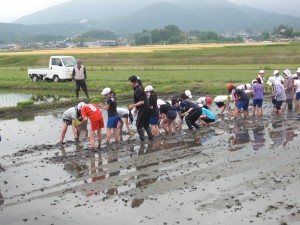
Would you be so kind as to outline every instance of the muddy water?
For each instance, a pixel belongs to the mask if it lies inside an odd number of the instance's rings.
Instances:
[[[11,107],[16,106],[18,102],[21,102],[29,100],[32,100],[36,103],[34,104],[39,104],[47,102],[61,101],[65,101],[69,99],[69,97],[57,95],[44,95],[38,94],[40,95],[35,94],[19,93],[14,93],[0,92],[0,108],[3,107]]]
[[[57,145],[60,122],[60,111],[50,114],[42,115],[24,123],[16,120],[1,121],[1,135],[11,126],[17,122],[17,127],[27,127],[27,133],[37,123],[40,130],[34,140],[24,138],[24,133],[14,134],[14,142],[5,138],[1,143],[0,191],[3,198],[0,202],[0,222],[6,224],[212,224],[300,224],[300,197],[299,192],[300,178],[300,156],[299,147],[300,121],[296,113],[290,113],[284,116],[277,116],[268,111],[263,119],[234,122],[226,118],[219,118],[213,126],[203,128],[199,131],[189,131],[184,129],[173,136],[162,136],[153,142],[142,145],[135,139],[129,141],[126,135],[121,145],[104,146],[101,150],[93,152],[88,149],[88,140],[83,136],[81,144],[76,145],[71,141],[73,136],[68,136],[69,142],[63,146]],[[43,121],[47,121],[48,126],[43,127]]]

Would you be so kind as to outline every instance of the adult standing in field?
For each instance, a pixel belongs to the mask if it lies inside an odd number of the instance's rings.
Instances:
[[[153,137],[150,128],[150,108],[149,106],[147,97],[143,87],[142,82],[137,76],[132,76],[128,78],[129,84],[133,89],[134,91],[134,104],[129,105],[128,109],[131,110],[135,107],[138,112],[137,120],[136,124],[138,133],[141,141],[144,142],[145,140],[144,129],[146,130],[149,140],[153,140]]]
[[[260,117],[262,116],[262,109],[264,98],[265,88],[263,84],[261,83],[261,79],[257,78],[257,82],[253,84],[252,88],[254,96],[253,97],[253,111],[252,109],[253,118],[256,114],[257,111],[257,116]]]
[[[264,80],[265,72],[264,70],[260,70],[257,78],[258,82],[261,82],[259,83],[263,85],[264,84]]]
[[[286,95],[284,87],[282,83],[274,78],[275,77],[270,77],[268,81],[268,85],[272,86],[273,92],[272,96],[273,98],[272,103],[273,101],[274,107],[274,111],[279,114],[282,114],[282,110],[281,108],[283,103],[286,99]]]
[[[296,95],[295,103],[296,105],[296,110],[298,113],[300,106],[300,80],[297,75],[296,73],[294,76],[294,84]]]
[[[292,75],[290,70],[288,69],[287,69],[283,72],[286,77],[286,85],[285,89],[286,93],[288,108],[288,110],[293,110],[293,102],[295,93],[294,86],[294,79]]]
[[[73,82],[76,82],[76,94],[77,100],[79,97],[79,92],[81,87],[84,92],[85,92],[87,98],[89,98],[86,82],[87,77],[86,68],[82,65],[81,60],[78,59],[77,61],[77,65],[74,68],[72,74],[72,78]]]
[[[275,70],[273,73],[273,75],[275,79],[275,81],[277,81],[283,84],[284,84],[285,79],[284,79],[282,75],[281,77],[279,70]]]

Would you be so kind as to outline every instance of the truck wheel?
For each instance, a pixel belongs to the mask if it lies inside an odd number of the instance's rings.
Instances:
[[[56,74],[53,78],[53,81],[56,83],[58,83],[60,80],[58,76]]]
[[[36,75],[32,75],[31,80],[32,78],[32,82],[38,82],[39,80],[38,76]]]

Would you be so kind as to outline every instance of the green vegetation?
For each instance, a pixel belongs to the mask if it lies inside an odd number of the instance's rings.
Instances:
[[[137,45],[160,44],[164,44],[195,43],[231,43],[229,42],[235,43],[239,43],[243,42],[243,38],[239,37],[225,37],[214,32],[210,31],[203,31],[195,30],[188,32],[190,33],[185,33],[178,28],[177,26],[173,25],[168,25],[161,29],[156,29],[149,31],[144,30],[142,33],[139,33],[134,36],[135,44]],[[192,35],[192,39],[188,38]]]
[[[34,101],[32,100],[26,100],[28,101],[18,102],[17,105],[19,107],[24,107],[29,106],[34,104]]]
[[[87,83],[93,103],[104,102],[104,98],[100,96],[100,91],[106,87],[111,87],[117,94],[118,100],[124,100],[131,99],[132,93],[132,89],[127,83],[128,77],[134,74],[140,76],[146,86],[152,84],[161,97],[161,95],[168,95],[188,89],[192,90],[195,95],[210,94],[223,94],[227,92],[225,84],[232,83],[240,84],[250,82],[257,76],[258,69],[262,69],[266,70],[267,76],[271,75],[274,69],[281,69],[289,68],[293,70],[299,67],[300,57],[300,44],[296,43],[291,44],[284,44],[253,46],[230,46],[220,47],[216,46],[198,49],[165,50],[141,53],[128,52],[124,53],[88,54],[74,55],[81,58],[87,67],[88,77]],[[34,84],[27,75],[26,67],[35,67],[46,66],[50,55],[31,55],[25,52],[23,56],[0,56],[0,89],[12,92],[16,92],[20,90],[27,91],[36,95],[38,97],[45,95],[63,96],[71,98],[75,98],[75,84],[71,82],[63,82],[57,83],[42,81]],[[49,106],[64,104],[59,101]],[[76,99],[70,100],[76,102]]]

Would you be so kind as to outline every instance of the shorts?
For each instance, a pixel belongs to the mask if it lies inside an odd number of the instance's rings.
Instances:
[[[174,110],[169,110],[166,115],[167,118],[171,120],[177,119],[176,118],[177,116],[177,112]]]
[[[225,106],[225,103],[223,102],[215,102],[219,109],[220,108],[221,108]]]
[[[72,125],[72,121],[65,119],[63,119],[63,123],[64,123],[68,126]]]
[[[150,118],[150,125],[154,125],[152,126],[157,125],[158,125],[159,121],[159,118],[157,117],[154,117]]]
[[[296,94],[296,100],[300,100],[300,92],[299,92],[297,93]]]
[[[201,118],[204,122],[208,123],[212,123],[215,122],[215,119],[205,118]]]
[[[117,115],[118,116],[114,116],[108,117],[107,126],[107,128],[114,129],[116,129],[118,127],[118,123],[120,119],[121,118]]]
[[[275,106],[277,110],[280,110],[282,106],[283,102],[284,101],[276,101],[276,105]]]
[[[275,108],[276,106],[276,100],[273,96],[272,98],[272,103]]]
[[[237,101],[236,106],[238,109],[242,110],[243,108],[243,111],[248,111],[249,105],[249,101]]]
[[[96,131],[101,129],[104,128],[104,124],[103,117],[102,119],[95,121],[91,121],[91,127],[92,131]]]
[[[122,119],[128,119],[129,118],[129,114],[124,114],[120,119],[124,118]]]
[[[263,108],[262,107],[263,103],[263,99],[256,99],[254,100],[253,101],[253,107]]]

